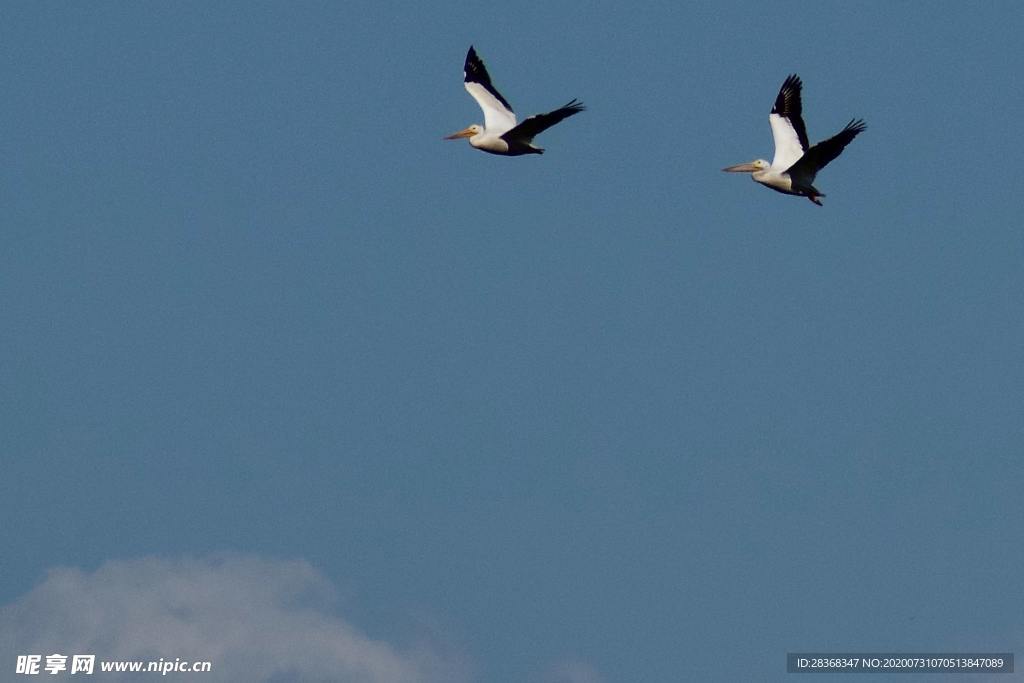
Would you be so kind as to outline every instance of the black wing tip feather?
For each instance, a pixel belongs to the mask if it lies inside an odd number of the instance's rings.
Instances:
[[[863,119],[857,118],[859,119],[852,119],[844,128],[842,132],[849,132],[853,137],[867,129],[867,125]]]
[[[585,105],[574,97],[571,101],[561,107],[560,110],[567,110],[571,113],[569,115],[575,114],[586,110]]]
[[[780,89],[772,109],[771,113],[786,116],[801,113],[801,101],[802,81],[796,73],[788,75]]]
[[[784,91],[793,91],[799,94],[802,90],[803,85],[800,77],[795,73],[788,75],[780,89],[780,93]]]
[[[484,83],[490,81],[486,68],[476,52],[474,46],[471,45],[467,53],[464,65],[464,80],[467,82],[479,82]]]
[[[831,138],[839,143],[844,147],[848,144],[867,128],[866,123],[861,119],[851,119],[841,131]]]

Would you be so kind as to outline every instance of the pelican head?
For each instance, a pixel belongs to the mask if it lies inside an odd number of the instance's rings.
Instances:
[[[725,172],[743,172],[752,173],[767,170],[771,165],[765,160],[761,159],[757,159],[751,162],[736,165],[721,169]]]
[[[473,124],[464,129],[443,138],[446,140],[453,140],[463,138],[471,138],[482,133],[484,129],[480,124]]]

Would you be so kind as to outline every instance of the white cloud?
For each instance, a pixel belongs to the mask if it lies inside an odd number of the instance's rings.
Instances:
[[[108,562],[91,574],[75,569],[52,569],[42,583],[15,602],[0,609],[0,666],[12,673],[17,654],[95,654],[98,660],[207,660],[212,662],[212,673],[171,676],[166,679],[201,680],[205,683],[233,682],[328,681],[343,683],[426,683],[468,680],[465,664],[432,644],[420,643],[404,647],[372,639],[334,613],[334,589],[328,580],[305,562],[268,560],[251,557],[226,558],[170,560],[154,558]],[[130,680],[115,674],[103,674],[103,681]]]

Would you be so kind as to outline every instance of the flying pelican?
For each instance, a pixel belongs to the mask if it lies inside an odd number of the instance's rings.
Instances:
[[[485,152],[500,155],[515,156],[527,154],[542,154],[545,150],[532,144],[535,136],[566,118],[584,110],[584,106],[574,99],[562,107],[551,112],[532,116],[517,125],[516,117],[510,105],[492,84],[489,74],[474,48],[470,45],[464,65],[464,86],[484,112],[485,125],[474,124],[443,139],[450,140],[468,137],[470,145]]]
[[[809,148],[806,130],[801,116],[802,110],[801,97],[802,83],[798,75],[792,74],[783,83],[769,117],[775,145],[775,154],[771,164],[762,159],[725,168],[724,172],[751,172],[753,180],[781,193],[806,197],[815,204],[822,206],[820,199],[825,196],[812,185],[817,173],[840,154],[843,150],[867,126],[862,119],[852,120],[836,135]]]

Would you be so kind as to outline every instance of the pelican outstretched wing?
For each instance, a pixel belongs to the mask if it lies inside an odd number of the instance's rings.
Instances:
[[[467,91],[477,102],[483,111],[485,128],[488,132],[500,135],[516,126],[516,117],[510,105],[494,86],[482,60],[478,56],[473,46],[470,46],[466,57],[464,69],[464,84]]]
[[[508,141],[515,140],[529,143],[535,136],[566,118],[585,110],[584,105],[574,99],[558,109],[548,113],[531,116],[501,136]]]
[[[802,107],[801,98],[802,82],[796,74],[791,74],[784,82],[778,94],[769,118],[774,140],[775,152],[771,166],[775,169],[782,170],[790,167],[800,159],[807,150],[809,145],[805,125],[802,119]]]
[[[816,173],[841,154],[844,148],[860,133],[867,128],[864,121],[860,119],[850,120],[843,130],[834,136],[811,147],[788,171],[791,177],[804,179],[808,184],[813,181]]]

